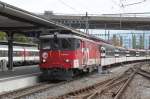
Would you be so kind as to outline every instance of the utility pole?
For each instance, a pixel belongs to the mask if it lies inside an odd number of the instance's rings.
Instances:
[[[105,23],[105,39],[106,41],[107,32],[106,34],[107,30],[106,32],[107,25]]]
[[[88,32],[89,27],[88,18],[88,12],[86,12],[86,20],[85,24],[86,30],[86,34],[89,34],[89,30]]]
[[[122,10],[124,6],[123,5],[122,0],[120,0],[120,30],[122,27],[122,16],[121,11],[122,13],[121,9]]]
[[[149,39],[148,43],[149,41],[148,49],[150,49],[150,35],[148,39]]]
[[[110,39],[110,31],[108,29],[108,42]]]

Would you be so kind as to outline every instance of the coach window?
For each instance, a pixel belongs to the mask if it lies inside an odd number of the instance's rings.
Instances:
[[[1,52],[1,56],[4,57],[6,57],[4,55],[4,51],[2,49]]]
[[[101,53],[105,53],[105,48],[101,47]]]
[[[5,57],[7,57],[7,51],[5,49]]]
[[[120,56],[124,56],[124,50],[122,49],[120,49]]]
[[[136,56],[136,52],[134,51],[130,51],[131,56]]]
[[[4,57],[8,56],[6,54],[6,50],[3,50],[2,52],[2,56]]]
[[[145,52],[141,51],[141,56],[145,56]]]
[[[16,51],[13,51],[13,56],[16,56]]]
[[[38,56],[39,54],[39,52],[35,52],[35,55]]]
[[[4,53],[3,55],[4,51],[1,51],[1,56],[4,57]]]
[[[5,57],[9,56],[8,55],[8,51],[5,50]]]
[[[2,50],[0,50],[0,57],[2,57]]]
[[[117,49],[115,49],[115,54],[119,54],[119,50]]]

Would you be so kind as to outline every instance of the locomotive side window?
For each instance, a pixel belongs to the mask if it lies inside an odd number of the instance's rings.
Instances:
[[[76,42],[75,47],[76,49],[80,48],[80,45],[81,41],[77,39],[75,40],[75,44]]]

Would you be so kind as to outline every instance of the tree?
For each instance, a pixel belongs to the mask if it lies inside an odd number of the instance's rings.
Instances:
[[[6,33],[4,32],[0,32],[0,41],[5,41],[6,39]]]
[[[123,44],[123,39],[121,35],[120,37],[120,45],[122,48]]]
[[[143,33],[142,43],[143,47],[144,50],[144,46],[145,38],[145,33]]]
[[[118,37],[117,38],[116,34],[113,34],[112,40],[112,44],[115,46],[120,46],[120,41]]]
[[[18,33],[14,34],[14,41],[19,42],[26,43],[30,43],[30,39],[29,41],[28,37],[26,37],[26,36],[22,34],[16,34]]]
[[[135,49],[136,47],[136,38],[135,34],[132,34],[132,48]]]
[[[140,41],[139,39],[140,43],[139,41],[139,47],[140,49],[144,49],[144,38],[141,34],[140,36]]]

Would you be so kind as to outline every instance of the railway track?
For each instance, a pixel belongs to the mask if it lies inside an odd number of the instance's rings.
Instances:
[[[45,90],[49,88],[57,86],[58,84],[53,85],[55,84],[45,83],[38,83],[40,84],[36,84],[36,85],[24,88],[9,92],[8,92],[1,94],[0,95],[0,99],[18,99],[25,96],[38,92],[43,91],[41,90]]]
[[[142,75],[147,78],[150,77],[150,73],[142,70],[139,68],[130,68],[122,74],[122,75],[105,80],[88,87],[73,91],[62,95],[57,97],[52,97],[55,99],[73,98],[78,99],[95,99],[100,96],[105,95],[107,93],[111,94],[111,97],[120,97],[123,92],[128,85],[131,80],[133,79],[134,75],[138,73],[138,74]],[[73,81],[78,80],[84,77],[89,75],[89,74],[69,81],[65,81],[57,83],[56,84],[47,82],[40,83],[36,85],[30,87],[19,89],[14,91],[1,94],[0,95],[0,99],[21,99],[19,98],[27,99],[31,97],[37,93],[41,93],[45,92],[50,89],[56,87],[60,86],[64,84],[66,84]],[[116,99],[120,99],[118,98],[113,98]],[[93,74],[95,74],[94,72]],[[111,88],[111,92],[110,91]]]
[[[67,93],[63,95],[57,97],[53,97],[53,99],[67,99],[65,98],[70,99],[120,99],[121,96],[125,90],[128,86],[129,84],[133,79],[136,74],[139,74],[147,78],[150,78],[150,73],[145,71],[141,69],[139,68],[141,67],[135,67],[137,68],[133,67],[135,68],[131,68],[126,71],[125,72],[125,73],[117,77],[112,78],[104,81],[102,81],[91,86],[74,91]]]
[[[41,83],[28,87],[16,90],[13,91],[0,94],[0,99],[18,99],[27,97],[33,95],[31,94],[39,93],[43,92],[49,89],[60,86],[67,83],[77,80],[78,80],[86,76],[95,74],[97,72],[94,72],[90,74],[86,74],[79,77],[77,77],[74,79],[67,81],[61,81],[56,83],[46,82]]]

